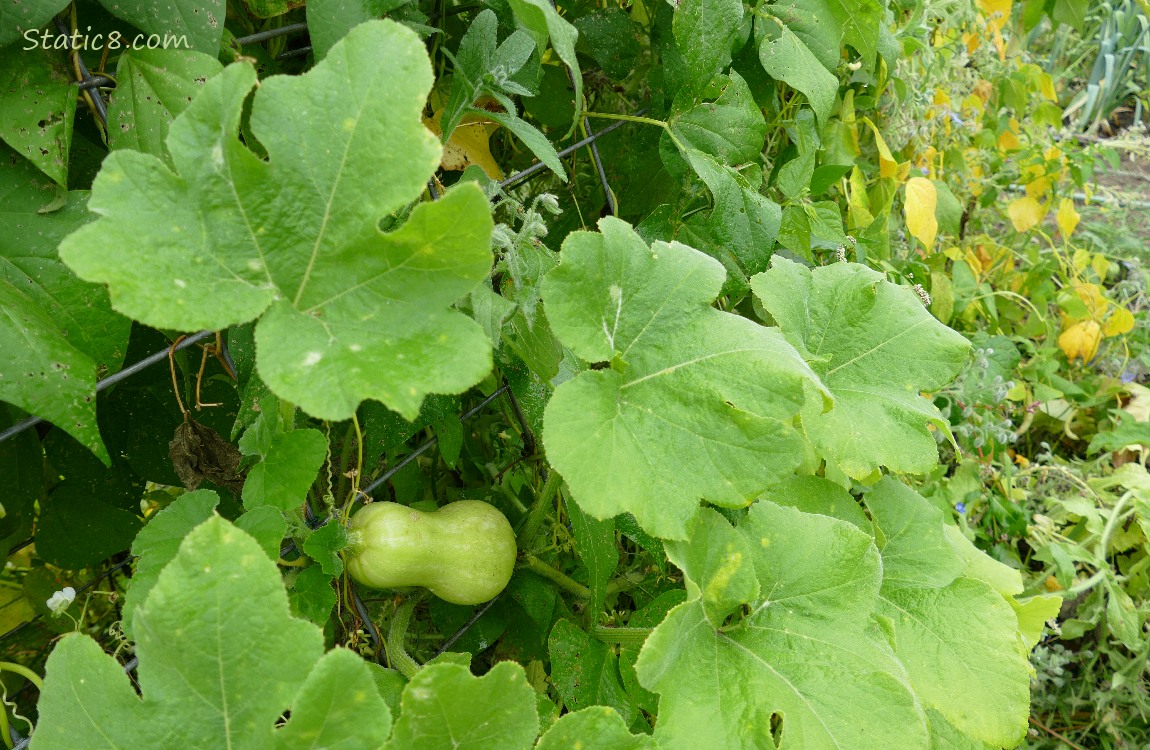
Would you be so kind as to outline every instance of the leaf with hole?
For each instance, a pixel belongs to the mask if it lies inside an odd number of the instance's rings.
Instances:
[[[636,666],[641,684],[661,695],[655,737],[663,748],[723,747],[732,750],[779,746],[819,750],[851,747],[890,748],[926,747],[929,743],[925,719],[888,648],[870,633],[882,575],[879,555],[868,534],[845,522],[759,501],[735,529],[714,510],[702,510],[691,529],[690,541],[667,545],[670,558],[688,577],[690,598],[674,609],[647,639]],[[738,609],[746,613],[727,624],[723,613]]]

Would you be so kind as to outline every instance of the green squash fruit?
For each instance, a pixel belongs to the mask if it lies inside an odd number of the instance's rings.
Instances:
[[[422,586],[449,603],[471,605],[491,600],[506,587],[512,575],[517,553],[515,533],[505,516],[492,505],[477,500],[465,500],[448,504],[433,512],[424,512],[391,502],[377,502],[366,505],[353,515],[349,528],[350,548],[346,564],[349,575],[360,584],[377,589]]]

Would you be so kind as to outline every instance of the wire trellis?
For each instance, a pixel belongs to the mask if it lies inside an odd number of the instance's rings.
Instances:
[[[83,60],[80,50],[69,47],[66,51],[73,63],[78,78],[75,82],[101,127],[107,127],[107,106],[99,89],[115,86],[115,81],[103,75],[92,76]],[[586,137],[559,151],[557,155],[561,160],[584,148],[588,148],[610,212],[615,215],[617,207],[596,143],[599,139],[626,125],[628,121],[619,121],[594,132],[585,121],[583,127]],[[171,352],[188,348],[213,335],[214,331],[199,331],[180,340],[172,347],[166,348],[140,360],[97,382],[97,393],[167,359]],[[508,398],[515,419],[521,428],[525,456],[535,454],[536,439],[509,384],[505,383],[460,416],[461,422],[468,422],[504,394]],[[369,498],[398,473],[437,444],[439,438],[433,435],[367,485],[361,492]],[[308,30],[305,23],[296,23],[238,38],[235,45],[241,47]],[[351,590],[353,606],[367,628],[378,659],[382,659],[383,639],[354,586]],[[501,599],[498,595],[479,609],[439,647],[437,655],[445,652]],[[548,168],[540,161],[498,182],[500,189],[515,187],[541,174]],[[44,422],[40,417],[30,416],[0,432],[0,443]],[[129,564],[133,558],[128,557],[77,588],[77,594],[86,591]],[[44,615],[38,615],[0,635],[1,643],[40,620]],[[30,742],[10,724],[9,734],[16,750],[25,750]],[[280,54],[278,59],[308,54],[312,47],[307,46]],[[441,196],[434,176],[428,183],[429,194],[434,201]],[[124,672],[130,674],[137,668],[137,659],[133,657],[123,665]],[[64,20],[59,16],[54,21],[66,38],[71,38]],[[35,541],[33,537],[9,549],[9,556]],[[445,14],[451,15],[471,8],[450,8]],[[646,113],[647,107],[636,111],[637,116]]]

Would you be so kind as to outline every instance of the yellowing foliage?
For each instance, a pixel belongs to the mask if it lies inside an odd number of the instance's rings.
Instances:
[[[938,229],[936,214],[937,192],[933,183],[924,177],[914,177],[907,182],[905,199],[904,203],[907,227],[911,235],[922,242],[928,252],[933,249]]]
[[[443,149],[441,167],[446,170],[461,171],[472,165],[478,165],[492,180],[503,180],[503,173],[490,151],[489,140],[491,133],[499,127],[496,123],[476,115],[466,115],[454,131]],[[440,120],[442,109],[431,119],[425,118],[423,122],[437,137],[441,136]]]
[[[1016,231],[1025,232],[1038,225],[1042,220],[1046,212],[1046,206],[1042,204],[1032,196],[1028,195],[1016,199],[1009,204],[1007,212]]]
[[[1102,330],[1100,325],[1092,319],[1075,323],[1061,333],[1057,343],[1070,361],[1080,358],[1084,361],[1088,361],[1094,358],[1102,338]]]
[[[1073,233],[1080,221],[1080,216],[1076,210],[1073,201],[1069,198],[1062,198],[1059,207],[1056,217],[1056,221],[1060,232],[1064,240],[1068,240]]]

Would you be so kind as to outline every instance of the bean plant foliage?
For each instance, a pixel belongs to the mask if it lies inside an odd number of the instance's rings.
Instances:
[[[896,163],[874,106],[902,52],[919,42],[910,10],[876,0],[559,2],[205,3],[178,1],[156,9],[76,3],[59,20],[190,34],[192,49],[120,50],[110,85],[77,96],[66,55],[19,48],[62,9],[38,0],[0,12],[0,114],[0,198],[0,429],[33,414],[48,421],[2,443],[3,528],[10,544],[33,535],[39,555],[59,569],[92,569],[127,551],[135,560],[114,601],[115,646],[81,619],[48,656],[32,750],[92,748],[664,748],[1014,748],[1027,734],[1031,652],[1058,597],[1025,595],[1020,571],[982,551],[955,525],[949,504],[915,490],[962,434],[934,398],[966,368],[972,348],[894,261],[900,245],[929,236],[905,165]],[[345,574],[350,514],[365,502],[389,500],[427,511],[460,499],[487,501],[514,526],[520,554],[508,589],[486,605],[450,605],[417,588],[373,593]],[[218,333],[99,393],[97,381],[200,330]],[[236,39],[298,21],[309,24],[311,53],[284,56],[284,38]],[[590,149],[561,149],[622,119]],[[903,231],[893,197],[906,187],[909,233]],[[538,161],[531,180],[500,182]]]

